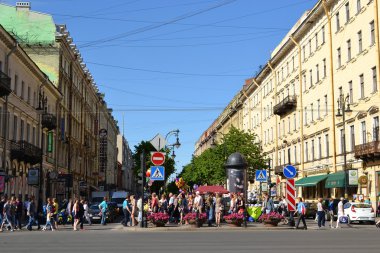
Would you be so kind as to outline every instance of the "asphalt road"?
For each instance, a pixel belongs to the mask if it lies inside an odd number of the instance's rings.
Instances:
[[[52,253],[63,252],[67,253],[84,252],[147,252],[151,253],[172,252],[190,253],[215,252],[219,253],[224,252],[272,252],[291,253],[304,252],[312,253],[329,252],[340,253],[361,252],[366,253],[379,252],[378,241],[380,230],[370,229],[306,230],[279,230],[275,231],[233,230],[207,230],[197,229],[193,231],[155,231],[151,229],[144,231],[127,231],[109,226],[104,227],[98,227],[88,230],[75,232],[70,230],[50,232],[35,231],[31,232],[8,232],[0,233],[0,252],[26,252],[30,253],[37,252],[41,253],[45,252]]]

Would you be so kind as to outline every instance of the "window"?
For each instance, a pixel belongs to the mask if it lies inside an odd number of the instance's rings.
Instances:
[[[314,115],[313,104],[312,102],[310,106],[311,108],[311,122],[314,122]]]
[[[366,138],[366,122],[364,121],[362,122],[361,123],[361,127],[362,137],[361,135],[362,139],[362,144],[366,144],[367,143]]]
[[[292,71],[294,71],[295,67],[294,55],[293,57],[292,55]]]
[[[377,116],[373,118],[373,141],[379,141],[379,117]]]
[[[306,74],[303,74],[303,81],[304,91],[308,90],[307,89],[306,84],[307,83],[306,78]]]
[[[315,64],[315,68],[317,73],[317,81],[316,81],[318,84],[319,80],[319,64],[317,64],[316,66]]]
[[[325,115],[328,115],[328,104],[327,95],[325,95],[324,98],[325,102],[324,100],[325,108]]]
[[[323,78],[325,78],[327,74],[327,72],[326,59],[323,59]]]
[[[353,102],[353,85],[352,81],[350,81],[348,82],[349,90],[349,103],[352,104]]]
[[[337,63],[339,69],[341,66],[341,48],[338,48],[337,51]]]
[[[336,17],[336,32],[338,32],[340,28],[340,21],[339,12],[337,12]]]
[[[350,125],[350,135],[351,147],[351,151],[354,151],[355,145],[355,132],[353,124],[351,127]]]
[[[314,140],[312,140],[311,143],[311,155],[312,157],[311,158],[313,162],[315,159],[315,154],[314,150],[315,152],[314,147]]]
[[[358,34],[358,51],[359,55],[361,53],[363,48],[362,47],[362,32],[360,31],[356,34]]]
[[[370,23],[370,30],[371,36],[370,40],[371,44],[370,44],[371,46],[375,44],[375,32],[374,21],[373,21],[371,22]]]
[[[310,38],[308,42],[309,46],[309,57],[311,55],[312,51],[311,39]]]
[[[346,18],[346,23],[348,23],[350,19],[350,13],[349,2],[347,2],[345,6]]]
[[[18,77],[19,76],[15,75],[14,80],[14,92],[17,96],[18,86]]]
[[[27,103],[30,104],[30,99],[31,91],[29,85],[27,88]]]
[[[326,153],[326,157],[329,157],[329,136],[327,133],[325,136],[325,146],[326,144],[325,149]]]
[[[350,61],[351,59],[351,40],[348,40],[347,43],[347,57],[348,57],[347,61]]]
[[[291,124],[290,115],[288,118],[288,133],[292,132],[291,131]]]
[[[21,83],[21,97],[20,95],[21,99],[22,99],[26,98],[24,97],[25,93],[24,95],[25,89],[25,84],[23,80]]]
[[[20,140],[24,140],[24,120],[21,120],[20,123]]]
[[[319,45],[318,44],[318,33],[315,33],[315,49],[316,51]]]
[[[296,165],[297,163],[297,148],[298,147],[294,146],[294,161]]]
[[[19,136],[17,136],[18,128],[18,120],[17,116],[14,116],[13,123],[13,140],[16,141],[17,141],[17,137]]]
[[[313,75],[312,70],[309,70],[310,80],[310,89],[313,85]]]
[[[377,72],[376,67],[373,67],[372,70],[372,76],[373,88],[373,92],[376,92],[377,90]]]
[[[317,102],[317,118],[320,119],[320,99],[318,99]]]
[[[359,77],[360,81],[360,91],[361,99],[364,99],[365,95],[364,84],[364,76],[362,73]]]
[[[31,124],[27,123],[26,132],[26,141],[30,143],[31,142],[30,137],[30,125]]]
[[[341,129],[340,132],[340,136],[341,138],[340,143],[341,145],[340,150],[341,152],[339,153],[344,154],[345,149],[344,144],[344,138],[345,138],[343,129]]]
[[[283,120],[283,134],[285,137],[285,120]]]
[[[322,26],[321,30],[322,34],[322,44],[326,43],[325,42],[325,26]]]
[[[37,128],[33,127],[32,134],[32,138],[31,143],[34,145],[36,145],[36,129]]]
[[[318,137],[318,159],[321,159],[322,157],[322,148],[321,137]]]
[[[308,123],[307,118],[307,107],[305,107],[304,115],[305,119],[305,125],[309,124]]]
[[[305,160],[308,161],[309,161],[308,154],[308,142],[305,142]]]
[[[296,113],[293,114],[294,122],[294,131],[296,131],[297,123]]]
[[[361,6],[361,0],[357,0],[357,14],[360,12],[362,7]]]
[[[305,44],[302,49],[303,53],[303,60],[307,59],[306,58],[305,47]]]

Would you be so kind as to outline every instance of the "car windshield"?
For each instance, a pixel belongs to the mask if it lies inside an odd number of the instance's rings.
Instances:
[[[356,208],[371,208],[372,206],[368,204],[354,204],[352,205]]]

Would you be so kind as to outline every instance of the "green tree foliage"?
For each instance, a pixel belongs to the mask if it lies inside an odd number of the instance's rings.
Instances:
[[[216,147],[208,149],[199,156],[193,158],[192,162],[184,167],[182,173],[179,175],[187,182],[191,185],[195,183],[200,185],[207,184],[224,184],[226,177],[224,165],[229,155],[235,152],[240,152],[246,158],[248,165],[248,180],[253,180],[254,176],[255,170],[265,168],[265,161],[261,152],[260,146],[256,142],[256,136],[254,133],[242,131],[232,126],[228,134],[224,135],[220,144],[217,144]]]
[[[151,152],[156,151],[155,149],[150,142],[142,141],[139,144],[134,147],[135,149],[134,154],[133,152],[133,157],[135,164],[134,172],[136,177],[141,171],[141,155],[144,150],[145,154],[145,160],[146,166],[144,171],[144,175],[147,170],[152,166],[155,166],[151,163],[150,154]],[[169,156],[170,152],[169,150],[164,151],[160,151],[166,153],[165,159],[165,163],[161,166],[165,166],[165,181],[155,181],[151,187],[145,186],[151,189],[149,191],[159,193],[160,188],[164,186],[166,181],[170,176],[172,174],[175,172],[175,167],[174,165],[175,161]]]

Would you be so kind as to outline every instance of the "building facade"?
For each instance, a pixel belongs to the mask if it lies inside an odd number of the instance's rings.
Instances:
[[[362,195],[371,199],[372,203],[377,202],[380,192],[379,121],[380,84],[378,79],[379,73],[379,8],[377,0],[321,0],[309,11],[304,14],[272,53],[269,61],[264,65],[256,76],[248,80],[248,84],[243,89],[242,104],[243,120],[242,129],[252,130],[259,136],[264,154],[271,159],[272,182],[282,182],[277,187],[278,195],[284,195],[285,180],[282,174],[283,165],[291,164],[296,166],[298,173],[296,182],[298,194],[309,200],[314,200],[319,197],[339,197],[345,195],[345,183],[349,181],[345,176],[345,169],[354,171],[362,180],[353,180],[347,188],[348,197],[352,199],[356,196]],[[336,103],[343,96],[351,111],[345,113],[344,123],[342,113],[342,102]]]
[[[117,158],[121,168],[121,188],[131,193],[135,193],[136,190],[135,185],[135,179],[133,170],[134,166],[133,158],[132,156],[132,152],[129,146],[127,141],[123,135],[119,134],[117,138],[118,158]]]

